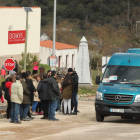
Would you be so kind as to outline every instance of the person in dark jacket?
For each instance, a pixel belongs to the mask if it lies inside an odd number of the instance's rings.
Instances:
[[[31,115],[30,111],[34,100],[35,88],[33,84],[32,77],[31,78],[31,73],[32,72],[28,71],[27,70],[26,75],[27,73],[26,82],[28,86],[28,88],[30,92],[30,108],[28,112],[28,115],[29,119],[34,119],[34,117],[31,117]]]
[[[57,107],[57,100],[60,99],[60,92],[58,84],[56,80],[57,75],[56,72],[57,71],[52,71],[51,73],[51,77],[47,79],[49,80],[47,80],[48,86],[48,90],[47,88],[49,103],[49,120],[55,121],[59,121],[59,119],[56,119],[55,116],[55,111]]]
[[[39,115],[43,115],[42,109],[43,111],[42,107],[41,102],[42,101],[38,102],[38,104],[36,108],[36,113]],[[38,78],[37,76],[38,85],[40,83],[43,78],[43,75],[41,74],[40,73]]]
[[[22,78],[21,83],[23,87],[23,101],[20,107],[20,120],[23,121],[28,121],[30,120],[26,118],[27,116],[28,110],[29,112],[30,104],[30,92],[28,86],[26,82],[26,79],[28,75],[26,73],[22,73]]]
[[[49,104],[47,86],[47,80],[48,80],[46,75],[43,75],[43,80],[40,81],[38,86],[37,89],[37,90],[39,94],[39,98],[41,101],[41,105],[43,110],[44,116],[40,119],[48,119],[48,114]]]
[[[34,87],[32,79],[33,79],[31,76],[31,72],[29,71],[26,72],[27,75],[26,82],[29,88],[30,92],[30,99],[31,105],[33,103],[34,97],[35,87]]]
[[[48,79],[51,75],[51,70],[48,70],[47,73],[47,77]]]
[[[15,63],[15,68],[12,70],[15,71],[17,74],[18,70],[18,62],[15,60],[14,59]]]
[[[77,101],[76,96],[77,98],[78,88],[78,76],[76,72],[72,70],[74,69],[70,68],[69,67],[68,72],[70,75],[71,73],[73,87],[72,94],[72,109],[74,106],[74,113],[73,111],[72,115],[77,115],[77,103],[78,105]]]

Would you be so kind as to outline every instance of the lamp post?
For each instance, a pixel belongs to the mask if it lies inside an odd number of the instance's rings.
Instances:
[[[56,0],[54,0],[54,11],[53,24],[53,43],[52,54],[53,58],[52,60],[50,55],[50,62],[51,70],[56,70],[56,58],[55,51],[55,47],[56,43],[55,45],[56,37]]]
[[[23,7],[24,11],[25,9],[26,15],[26,31],[25,44],[24,58],[24,71],[26,71],[26,63],[27,49],[27,45],[28,31],[28,16],[29,12],[33,12],[31,7]]]
[[[137,28],[137,24],[140,23],[140,21],[136,21],[136,37],[138,37]]]

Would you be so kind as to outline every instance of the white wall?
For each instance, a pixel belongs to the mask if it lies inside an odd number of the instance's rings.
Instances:
[[[23,8],[17,8],[11,7],[13,8],[0,8],[0,19],[1,17],[0,24],[0,46],[1,50],[0,52],[0,56],[9,55],[15,55],[20,54],[25,51],[24,50],[25,44],[8,44],[8,31],[22,30],[26,30],[26,13]],[[28,22],[30,27],[28,29],[28,42],[27,47],[28,47],[27,51],[31,53],[39,53],[40,39],[40,32],[41,14],[41,9],[37,7],[36,8],[32,8],[33,12],[29,12],[29,20]],[[11,29],[9,29],[9,27],[11,24],[13,28]]]
[[[75,54],[74,61],[74,68],[76,63],[77,57],[77,53],[78,49],[65,49],[63,50],[56,50],[56,55],[59,59],[59,56],[61,56],[61,62],[60,66],[62,67],[66,67],[66,55],[68,55],[67,67],[72,67],[72,54]],[[50,55],[52,52],[52,48],[49,48],[40,46],[40,59],[42,64],[47,64],[47,59]],[[57,66],[58,68],[58,63]]]
[[[106,64],[107,64],[111,57],[109,57],[103,56],[102,59],[102,66]],[[102,69],[102,73],[104,73],[106,67],[105,67],[103,68]]]

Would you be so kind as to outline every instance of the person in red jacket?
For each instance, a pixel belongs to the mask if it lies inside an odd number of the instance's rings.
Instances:
[[[13,83],[15,80],[15,78],[13,77],[9,77],[8,81],[5,83],[5,86],[8,90],[9,88],[9,99],[7,101],[8,105],[7,106],[7,121],[10,121],[11,107],[11,87]]]

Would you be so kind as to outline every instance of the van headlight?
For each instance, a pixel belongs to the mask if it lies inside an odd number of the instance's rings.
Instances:
[[[103,94],[101,92],[97,91],[96,94],[96,99],[99,100],[103,100]]]
[[[140,95],[136,95],[135,98],[134,102],[140,102]]]

